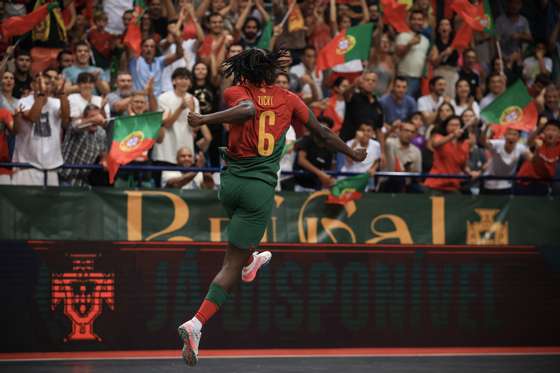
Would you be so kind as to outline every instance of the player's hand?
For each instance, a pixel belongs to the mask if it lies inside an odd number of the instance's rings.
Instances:
[[[200,114],[195,112],[190,111],[188,114],[188,122],[191,127],[197,128],[205,124],[203,119],[203,115]]]
[[[367,150],[363,148],[356,148],[358,149],[354,149],[352,152],[351,158],[356,162],[361,162],[365,160],[367,156]]]

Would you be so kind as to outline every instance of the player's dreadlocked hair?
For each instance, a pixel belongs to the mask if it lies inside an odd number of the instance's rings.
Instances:
[[[259,86],[264,84],[271,85],[274,83],[277,71],[286,63],[282,58],[288,58],[288,53],[285,49],[274,52],[268,52],[261,49],[253,48],[242,52],[225,60],[222,65],[223,71],[226,77],[233,75],[233,84],[248,82],[254,85]]]

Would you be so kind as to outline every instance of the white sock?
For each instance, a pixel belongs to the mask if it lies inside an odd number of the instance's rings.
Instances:
[[[202,323],[195,317],[194,316],[191,320],[193,327],[198,331],[200,331],[202,327]]]

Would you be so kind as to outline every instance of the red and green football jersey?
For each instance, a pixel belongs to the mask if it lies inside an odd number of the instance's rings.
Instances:
[[[243,101],[252,101],[256,110],[255,116],[242,124],[232,124],[230,128],[227,155],[227,171],[239,177],[256,178],[272,185],[276,185],[279,163],[285,146],[285,135],[291,124],[307,124],[310,115],[308,107],[298,96],[287,90],[274,86],[257,87],[250,85],[241,85],[228,88],[224,92],[224,98],[228,107],[233,107]]]

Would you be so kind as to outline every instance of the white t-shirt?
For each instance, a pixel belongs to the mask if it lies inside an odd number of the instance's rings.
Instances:
[[[426,57],[430,46],[430,42],[425,36],[421,35],[421,42],[411,47],[406,55],[402,57],[398,65],[398,74],[405,77],[420,78],[423,74]],[[404,46],[415,37],[415,33],[411,32],[407,32],[405,33],[401,33],[397,36],[396,45]]]
[[[156,143],[153,148],[152,159],[158,161],[163,161],[176,164],[177,151],[182,147],[188,147],[194,154],[194,138],[192,129],[188,124],[188,114],[190,110],[188,108],[183,110],[176,121],[172,124],[170,128],[165,128],[165,135],[162,143]],[[161,94],[158,98],[158,102],[159,110],[164,112],[164,115],[171,115],[178,109],[184,99],[176,95],[174,90]],[[195,112],[200,113],[199,102],[195,97],[186,93],[194,99]]]
[[[61,150],[61,133],[60,100],[58,99],[49,97],[46,104],[42,107],[39,123],[35,123],[22,119],[22,124],[19,128],[16,137],[14,157],[14,162],[29,163],[39,168],[48,169],[55,168],[63,164],[63,160]],[[23,112],[30,110],[34,103],[35,99],[33,95],[29,95],[19,100],[17,105],[22,108]]]
[[[496,140],[489,140],[491,147],[491,156],[488,169],[484,173],[484,175],[499,176],[514,176],[515,174],[518,161],[527,150],[527,146],[517,143],[511,153],[507,153],[505,149],[505,139],[498,139]],[[495,190],[500,189],[508,189],[512,187],[512,181],[506,180],[486,180],[484,182],[486,188]]]
[[[124,32],[124,26],[122,20],[122,16],[125,11],[133,8],[133,0],[103,0],[103,10],[108,18],[108,22],[106,28],[107,31],[112,34],[119,35]]]
[[[203,172],[198,172],[192,180],[181,188],[183,190],[199,190],[203,182]],[[184,174],[179,171],[162,171],[161,182],[162,187],[166,187],[169,180],[180,177]]]
[[[345,118],[346,108],[346,101],[344,100],[337,100],[335,106],[335,110],[337,114],[338,114],[341,119]]]
[[[454,99],[451,103],[454,109],[455,113],[455,115],[460,116],[462,115],[464,111],[468,108],[468,105],[460,105],[462,106],[457,105]],[[474,112],[477,118],[480,118],[480,108],[477,102],[475,100],[472,105],[472,109]]]
[[[377,141],[370,139],[367,148],[367,156],[365,160],[361,162],[351,162],[347,160],[341,170],[341,172],[346,172],[365,173],[371,168],[375,161],[379,160],[381,156],[381,149],[380,145]],[[349,147],[353,147],[353,143],[357,140],[353,139],[346,142]],[[360,147],[360,145],[357,146]]]
[[[523,63],[523,75],[526,79],[527,86],[532,85],[537,75],[541,72],[539,63],[536,57],[532,56],[525,59]],[[544,60],[545,69],[549,74],[552,73],[553,65],[552,59],[545,57]]]
[[[195,63],[196,59],[196,53],[195,48],[197,40],[195,39],[189,39],[182,42],[183,53],[183,57],[177,60],[164,68],[161,76],[162,82],[162,92],[172,91],[173,87],[171,77],[176,68],[184,67],[191,71]],[[165,55],[175,54],[176,48],[176,44],[171,44],[169,48],[161,54]]]
[[[443,97],[439,97],[436,103],[433,98],[431,94],[429,95],[423,96],[418,99],[417,105],[418,111],[423,112],[433,113],[437,112],[438,107],[443,103],[444,99]]]
[[[319,97],[317,98],[321,99],[323,98],[322,89],[323,77],[323,73],[320,71],[318,75],[316,71],[313,71],[312,76],[318,90]],[[290,68],[290,73],[295,74],[298,78],[302,78],[306,73],[306,69],[303,63],[295,65]],[[302,89],[302,93],[304,97],[308,97],[312,96],[312,92],[311,87],[307,84],[305,84]]]
[[[73,125],[77,120],[83,116],[84,110],[89,103],[93,104],[100,107],[103,101],[100,96],[92,96],[91,101],[87,101],[80,93],[69,94],[68,99],[70,107],[70,115]],[[105,105],[103,109],[105,112],[106,118],[110,118],[110,112],[109,105]]]

